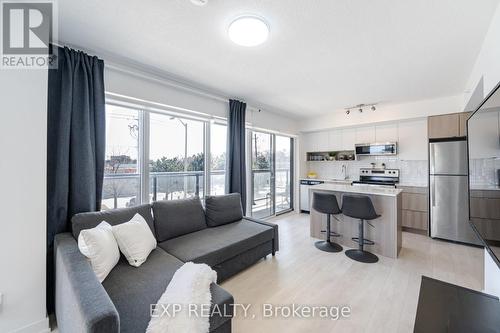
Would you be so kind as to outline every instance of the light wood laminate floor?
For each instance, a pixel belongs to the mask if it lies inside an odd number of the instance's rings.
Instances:
[[[483,249],[434,240],[425,236],[403,232],[403,248],[398,259],[391,259],[379,256],[380,260],[377,264],[364,264],[352,261],[342,253],[328,253],[317,250],[314,246],[315,239],[309,237],[309,215],[291,213],[268,221],[279,225],[280,237],[280,250],[274,258],[270,256],[221,284],[227,290],[233,294],[236,303],[251,304],[250,313],[255,314],[255,318],[243,318],[241,310],[233,321],[233,332],[239,333],[252,332],[412,332],[418,299],[421,274],[477,290],[482,290],[483,272]],[[262,318],[262,305],[265,303],[280,305],[300,304],[305,305],[351,306],[351,317],[337,320],[314,318],[304,319]]]

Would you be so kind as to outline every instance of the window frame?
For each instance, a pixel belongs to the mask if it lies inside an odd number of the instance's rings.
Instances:
[[[254,132],[266,134],[270,135],[272,144],[271,151],[271,177],[273,196],[272,200],[273,204],[271,215],[265,217],[262,219],[266,219],[281,215],[295,210],[295,183],[296,179],[295,170],[296,157],[295,150],[297,146],[297,139],[295,136],[261,128],[247,126],[246,131],[246,165],[247,173],[246,177],[247,181],[247,198],[253,198],[254,184],[252,174],[253,173],[252,138]],[[275,161],[276,153],[276,136],[278,136],[290,138],[290,208],[276,212],[276,208],[275,198],[276,174]],[[252,200],[247,200],[246,208],[249,216],[252,216]]]
[[[185,120],[196,121],[202,123],[203,132],[202,136],[203,140],[204,168],[203,173],[203,195],[199,197],[202,201],[207,195],[211,195],[211,177],[212,167],[211,162],[212,158],[211,153],[211,128],[212,124],[222,125],[227,127],[227,121],[219,120],[215,121],[213,118],[209,118],[193,116],[171,110],[158,109],[139,104],[119,101],[114,99],[106,98],[105,105],[109,105],[133,110],[138,112],[139,139],[138,140],[138,171],[140,184],[139,185],[139,199],[136,204],[138,205],[151,203],[150,198],[150,166],[149,168],[150,154],[151,124],[150,122],[152,113],[161,115],[167,117],[174,117]]]
[[[204,161],[205,165],[204,172],[204,197],[211,194],[211,175],[212,167],[211,163],[212,159],[211,152],[211,128],[212,124],[228,126],[227,119],[222,117],[209,115],[204,113],[180,107],[156,103],[107,92],[106,97],[105,104],[136,110],[139,114],[139,151],[138,155],[140,182],[140,196],[137,205],[149,203],[150,177],[149,168],[150,124],[150,117],[151,113],[155,113],[167,116],[190,120],[200,121],[204,123]],[[287,210],[276,213],[270,217],[283,214],[295,210],[295,194],[296,189],[295,184],[296,178],[296,151],[298,144],[296,135],[270,130],[264,128],[256,127],[247,124],[245,132],[246,134],[246,149],[245,153],[246,157],[247,168],[250,172],[246,172],[247,188],[247,198],[251,197],[251,165],[251,135],[253,131],[260,132],[287,137],[291,138],[291,177],[290,182],[291,208]],[[247,212],[251,212],[251,200],[247,200]],[[226,140],[226,158],[227,156],[227,138]]]

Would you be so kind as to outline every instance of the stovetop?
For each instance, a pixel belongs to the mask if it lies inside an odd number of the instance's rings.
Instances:
[[[358,185],[377,186],[391,187],[396,188],[397,183],[393,182],[372,181],[354,181],[353,180],[352,185]]]
[[[381,186],[396,187],[396,185],[399,181],[399,169],[388,169],[364,168],[360,168],[360,177],[359,181],[353,181],[353,185],[372,185]]]

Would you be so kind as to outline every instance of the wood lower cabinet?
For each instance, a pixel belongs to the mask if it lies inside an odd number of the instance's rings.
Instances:
[[[500,191],[482,190],[471,190],[471,198],[470,203],[471,219],[473,220],[474,224],[480,233],[487,238],[490,236],[495,240],[500,231]]]
[[[402,226],[411,230],[426,231],[428,230],[428,189],[425,187],[413,187],[399,186],[397,187],[403,190],[402,197]]]
[[[404,227],[421,230],[428,230],[428,214],[429,213],[425,212],[406,210],[402,210],[402,224]]]
[[[428,201],[427,196],[426,194],[416,193],[409,193],[403,192],[402,207],[403,210],[410,210],[423,212],[427,212]]]
[[[470,210],[472,218],[480,218],[487,219],[500,220],[500,191],[485,191],[471,190]]]
[[[472,197],[470,202],[471,206],[471,216],[474,217],[489,219],[500,219],[500,198],[478,198]]]

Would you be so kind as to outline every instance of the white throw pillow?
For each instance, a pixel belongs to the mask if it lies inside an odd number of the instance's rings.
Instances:
[[[128,222],[122,224],[116,225],[112,227],[113,233],[118,244],[120,250],[128,261],[130,265],[137,267],[144,263],[152,250],[156,248],[157,242],[144,218],[139,214],[135,214],[133,218]]]
[[[78,237],[78,246],[81,253],[88,258],[93,270],[101,283],[118,262],[120,257],[120,254],[117,243],[113,234],[111,225],[106,222],[102,222],[97,226],[90,229],[86,229],[81,231]]]

